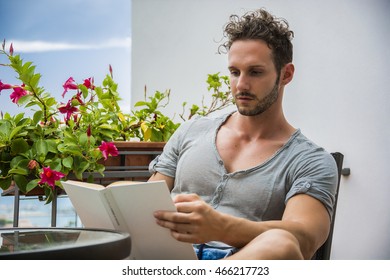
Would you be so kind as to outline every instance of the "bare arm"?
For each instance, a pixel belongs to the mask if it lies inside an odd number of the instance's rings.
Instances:
[[[155,172],[149,179],[148,181],[152,181],[165,180],[168,186],[170,192],[171,191],[172,191],[174,184],[174,178],[164,175],[158,172]]]
[[[301,194],[294,196],[288,202],[282,220],[275,221],[255,222],[240,218],[235,217],[218,212],[201,200],[195,194],[181,194],[176,197],[175,200],[178,213],[168,212],[157,212],[155,216],[161,226],[171,229],[172,235],[177,239],[181,241],[195,243],[202,243],[214,240],[218,240],[230,245],[240,248],[245,246],[256,237],[270,229],[282,229],[291,233],[298,240],[300,249],[302,254],[305,259],[310,259],[314,253],[322,244],[326,239],[328,235],[330,223],[329,215],[321,202],[307,195]]]

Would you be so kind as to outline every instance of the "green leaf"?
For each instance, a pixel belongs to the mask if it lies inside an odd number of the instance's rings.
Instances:
[[[84,85],[82,84],[78,86],[81,91],[83,95],[83,97],[84,99],[88,97],[88,88]]]
[[[26,152],[30,147],[25,139],[20,138],[12,141],[11,148],[11,152],[14,154],[20,154]]]
[[[6,190],[9,188],[12,182],[12,178],[11,177],[7,177],[5,178],[0,178],[0,185],[1,189]]]
[[[62,160],[60,158],[56,158],[53,160],[45,162],[46,166],[47,165],[53,170],[59,171],[62,170]]]
[[[48,152],[55,153],[59,152],[58,151],[57,148],[57,144],[56,140],[52,139],[50,139],[46,140],[46,141],[48,148]]]
[[[11,164],[9,165],[13,168],[16,167],[21,168],[26,170],[26,172],[29,172],[29,168],[28,167],[30,161],[31,160],[22,156],[16,156],[11,160]]]
[[[53,190],[51,188],[45,187],[44,190],[46,198],[45,203],[46,204],[48,204],[52,202],[53,198]]]
[[[40,156],[46,156],[48,152],[48,145],[45,140],[39,139],[38,141],[34,143],[34,146],[37,152],[37,155]]]
[[[73,157],[69,156],[69,157],[64,158],[62,161],[63,166],[65,166],[67,168],[71,169],[73,164]]]
[[[86,171],[89,167],[89,162],[87,162],[84,158],[80,157],[75,157],[73,166],[76,171],[82,172]]]
[[[155,142],[159,142],[163,141],[163,133],[161,131],[154,128],[155,129],[151,129],[151,134],[150,141]]]
[[[85,146],[87,146],[88,142],[88,138],[87,133],[82,133],[79,137],[79,141],[80,145]]]
[[[137,107],[142,106],[146,106],[150,103],[143,101],[139,101],[135,103],[134,106]]]
[[[34,74],[31,79],[30,81],[30,85],[32,88],[36,88],[38,85],[39,81],[41,77],[41,75],[39,74]]]
[[[26,127],[20,126],[18,126],[13,129],[12,130],[9,136],[9,141],[13,141],[12,140],[19,132],[20,131]]]
[[[16,125],[17,124],[24,118],[24,113],[20,113],[18,114],[14,117],[14,121]]]
[[[43,112],[41,111],[36,111],[34,114],[33,119],[33,123],[31,124],[36,125],[42,120],[43,115]]]
[[[46,105],[50,107],[57,104],[57,100],[56,102],[55,98],[51,97],[49,98],[45,98]]]
[[[26,193],[26,187],[28,183],[28,181],[25,176],[19,175],[14,175],[13,178],[15,182],[19,189],[20,190],[24,193]]]
[[[31,180],[27,183],[26,188],[26,192],[30,192],[32,190],[37,187],[39,187],[38,185],[38,181],[39,183],[40,179],[33,179],[35,180]]]
[[[18,167],[14,167],[16,168],[11,168],[8,172],[8,174],[13,174],[24,175],[28,175],[28,170]]]
[[[8,137],[12,129],[11,123],[9,121],[3,120],[3,123],[2,121],[0,118],[0,134],[1,134],[7,137],[8,140],[10,138]]]

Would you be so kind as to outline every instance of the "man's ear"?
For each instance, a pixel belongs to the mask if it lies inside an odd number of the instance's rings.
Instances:
[[[292,63],[288,63],[282,68],[281,73],[281,85],[285,85],[289,83],[293,78],[295,69],[294,65]]]

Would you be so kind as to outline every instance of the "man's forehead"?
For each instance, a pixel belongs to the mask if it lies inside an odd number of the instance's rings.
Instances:
[[[273,64],[272,55],[272,51],[264,41],[260,40],[238,40],[233,43],[228,51],[228,55],[229,67],[235,64],[249,64],[255,67],[266,67],[270,65],[268,64]]]

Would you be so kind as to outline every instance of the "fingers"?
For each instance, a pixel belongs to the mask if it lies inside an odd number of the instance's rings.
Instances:
[[[185,213],[175,212],[167,211],[158,211],[154,212],[154,217],[158,220],[164,221],[168,221],[174,223],[189,223],[189,219],[187,215],[189,214]]]
[[[155,214],[156,219],[156,223],[161,226],[170,230],[173,237],[178,240],[185,242],[198,243],[199,238],[198,233],[199,228],[195,225],[190,223],[185,222],[188,219],[184,219],[180,213],[170,212],[163,212],[157,211]],[[180,214],[178,215],[170,215],[172,214]],[[183,222],[177,222],[182,220]]]
[[[179,241],[191,243],[195,244],[202,243],[206,242],[206,241],[200,238],[199,237],[199,236],[190,232],[182,233],[174,231],[171,231],[172,236],[177,240]]]
[[[204,226],[209,212],[210,208],[205,202],[201,200],[199,196],[195,194],[180,194],[175,197],[174,200],[177,212],[167,211],[156,211],[154,214],[157,224],[170,230],[173,237],[179,241],[196,243],[200,243],[204,242],[204,236],[207,236]]]
[[[194,225],[187,223],[179,223],[166,220],[157,219],[156,223],[161,226],[180,233],[193,233],[196,231],[196,227]]]
[[[198,200],[200,200],[200,197],[196,194],[177,194],[173,199],[174,203],[185,202],[192,202]]]

